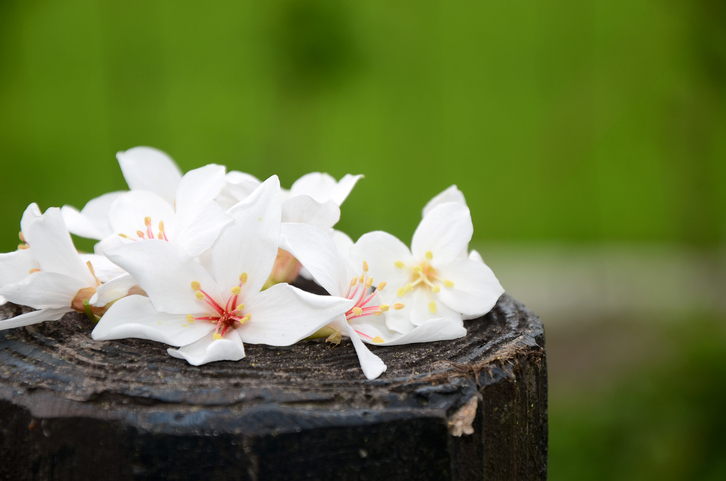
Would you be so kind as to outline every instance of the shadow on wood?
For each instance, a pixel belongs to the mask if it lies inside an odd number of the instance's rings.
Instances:
[[[105,343],[90,339],[91,323],[79,314],[67,314],[62,320],[0,333],[0,478],[16,480],[140,480],[163,479],[245,480],[310,479],[361,480],[546,480],[547,450],[547,381],[543,326],[536,316],[505,294],[488,316],[465,322],[469,333],[463,340],[372,349],[387,365],[389,370],[373,382],[364,379],[353,347],[346,339],[339,347],[330,347],[321,340],[303,342],[288,348],[246,345],[247,358],[239,362],[219,362],[196,367],[166,354],[166,346],[154,342],[130,339]],[[19,314],[24,309],[10,304],[0,308],[0,320]]]

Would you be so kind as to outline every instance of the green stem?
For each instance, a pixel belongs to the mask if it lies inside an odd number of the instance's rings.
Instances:
[[[96,316],[93,312],[92,310],[88,299],[84,299],[83,301],[84,311],[87,317],[95,324],[100,320],[100,317]]]

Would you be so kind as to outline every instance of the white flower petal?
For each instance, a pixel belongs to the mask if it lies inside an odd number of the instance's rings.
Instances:
[[[38,309],[47,308],[65,308],[70,311],[71,303],[78,291],[89,286],[78,279],[61,274],[52,272],[41,271],[29,275],[20,282],[0,288],[0,295],[4,296],[8,301],[16,304],[28,306]]]
[[[180,228],[178,223],[174,241],[185,249],[191,256],[196,257],[209,248],[217,238],[224,227],[232,221],[232,217],[225,213],[219,205],[214,202],[208,202],[199,210],[196,218],[192,219],[187,225]]]
[[[338,230],[332,229],[329,233],[329,235],[333,241],[336,247],[344,259],[350,258],[350,253],[351,249],[354,244],[352,240],[348,235],[343,232]]]
[[[59,320],[66,313],[70,311],[70,308],[46,308],[27,313],[5,320],[0,320],[0,331],[8,329],[37,324],[46,321]]]
[[[402,335],[384,332],[378,332],[374,334],[384,339],[384,343],[376,343],[376,345],[383,346],[392,346],[416,343],[432,342],[450,340],[466,336],[467,330],[461,325],[446,319],[436,318],[425,322],[406,334]],[[369,343],[373,343],[370,340],[363,338],[364,342]]]
[[[21,232],[25,232],[28,226],[34,221],[40,218],[42,214],[37,204],[31,202],[25,210],[21,219]]]
[[[84,237],[99,240],[111,234],[112,230],[109,218],[110,209],[113,202],[124,192],[119,191],[104,194],[89,201],[80,212],[70,206],[63,206],[61,210],[66,224],[71,233]]]
[[[305,223],[313,225],[321,229],[325,230],[329,229],[339,221],[340,217],[340,207],[331,201],[327,201],[322,204],[309,195],[299,195],[290,198],[282,203],[282,221],[293,223]]]
[[[89,201],[82,209],[80,213],[94,224],[102,233],[104,237],[112,233],[109,215],[111,206],[116,199],[126,191],[117,191],[104,194]]]
[[[279,183],[277,176],[272,176],[243,201],[231,208],[228,212],[235,219],[222,232],[211,249],[211,260],[212,272],[222,291],[226,293],[239,284],[239,276],[245,272],[249,276],[242,292],[256,293],[261,289],[271,272],[277,255],[280,227],[280,216]]]
[[[95,285],[95,280],[85,264],[79,257],[58,208],[49,208],[43,215],[28,223],[23,232],[26,242],[31,246],[34,256],[42,270],[61,274],[81,280],[88,286]]]
[[[171,242],[153,241],[144,241],[132,242],[109,251],[107,255],[111,261],[123,268],[137,280],[140,286],[148,295],[157,310],[172,314],[185,314],[212,311],[203,301],[198,300],[191,286],[193,281],[199,282],[202,289],[210,295],[217,302],[223,301],[217,284],[207,271],[180,247]]]
[[[176,219],[177,231],[187,229],[191,226],[208,203],[212,202],[222,189],[225,177],[225,166],[211,164],[189,171],[183,177],[177,189],[175,204],[177,218]]]
[[[437,268],[450,262],[466,250],[473,233],[473,226],[468,208],[458,203],[448,202],[437,206],[433,209],[422,219],[413,236],[411,250],[415,258],[421,261],[425,259],[426,252],[431,251],[433,255],[432,265]]]
[[[275,346],[287,346],[311,335],[324,326],[333,318],[345,312],[354,305],[353,301],[337,297],[314,295],[293,287],[287,284],[277,284],[245,300],[246,307],[245,312],[251,315],[250,321],[237,329],[245,343],[264,344]]]
[[[61,213],[65,223],[69,231],[70,232],[81,237],[99,240],[109,234],[104,234],[90,219],[83,215],[75,208],[65,204],[61,209]]]
[[[30,274],[29,270],[40,268],[32,253],[32,249],[23,249],[7,253],[0,253],[0,287],[19,282]]]
[[[344,317],[331,324],[336,328],[347,334],[351,340],[355,349],[363,372],[367,379],[371,380],[376,378],[386,371],[387,367],[383,361],[376,355],[371,352],[365,344],[361,341],[361,337],[351,325],[346,322]]]
[[[191,364],[197,366],[216,361],[237,361],[245,357],[244,347],[241,339],[236,330],[230,330],[222,339],[214,340],[212,333],[193,343],[182,347],[179,349],[168,349],[168,353],[172,356],[181,359],[185,359]]]
[[[432,319],[441,318],[448,320],[459,325],[463,326],[462,314],[453,310],[442,302],[436,295],[431,295],[428,290],[422,288],[415,289],[411,294],[406,295],[402,301],[406,303],[410,308],[410,321],[414,326],[418,326]],[[431,302],[435,303],[435,309],[432,313]]]
[[[407,304],[406,307],[400,310],[389,310],[385,315],[385,320],[386,326],[389,330],[397,332],[401,334],[405,334],[412,331],[415,327],[411,322],[410,317],[411,309]]]
[[[504,291],[497,278],[488,266],[484,263],[464,258],[459,258],[440,270],[440,274],[454,283],[453,287],[442,287],[439,295],[442,302],[455,311],[468,315],[480,316],[490,311]]]
[[[289,252],[307,269],[315,280],[330,294],[334,296],[343,296],[343,290],[350,280],[348,276],[345,262],[341,257],[332,239],[321,230],[308,224],[288,223],[283,223],[281,227],[281,236],[280,247]]]
[[[215,200],[226,210],[230,208],[250,195],[261,183],[259,179],[249,174],[237,171],[229,171],[225,177],[225,185],[220,193]]]
[[[95,307],[103,307],[112,302],[122,298],[128,295],[130,289],[138,285],[137,281],[129,274],[125,273],[103,284],[96,289],[96,293],[89,300],[90,304]]]
[[[159,222],[163,221],[166,234],[174,232],[176,216],[172,205],[155,193],[141,190],[121,194],[111,207],[109,216],[113,234],[123,234],[131,238],[138,239],[137,231],[144,233],[145,238],[149,238],[147,233],[148,229],[145,223],[145,218],[149,217],[151,221],[150,227],[154,237],[158,237],[159,227]]]
[[[148,147],[137,147],[117,153],[117,158],[126,182],[131,190],[144,190],[156,193],[173,206],[176,190],[182,178],[182,173],[174,161],[165,153],[157,149]]]
[[[324,203],[331,199],[331,195],[337,186],[336,180],[327,173],[313,172],[304,175],[294,182],[290,189],[290,197],[302,195],[308,195],[320,203]]]
[[[344,202],[358,181],[360,179],[364,177],[363,175],[356,175],[346,174],[337,184],[331,193],[330,199],[339,206]]]
[[[96,278],[102,282],[106,282],[119,276],[126,273],[123,269],[113,263],[106,257],[102,255],[92,254],[78,254],[84,264],[91,263]]]
[[[409,266],[413,264],[414,260],[407,246],[398,239],[390,234],[380,231],[363,234],[350,250],[351,256],[354,265],[359,265],[364,259],[368,264],[370,269],[369,273],[378,282],[384,281],[388,283],[387,293],[393,292],[410,281],[410,273],[408,269],[395,267],[398,260]]]
[[[94,340],[107,340],[127,338],[135,338],[152,340],[175,346],[181,346],[190,344],[204,337],[216,328],[212,323],[202,321],[188,322],[184,314],[170,314],[157,311],[147,297],[134,295],[117,300],[103,316],[91,333]]]
[[[458,189],[456,185],[453,185],[435,196],[427,203],[423,210],[422,215],[424,217],[437,206],[447,202],[453,202],[458,203],[466,207],[467,205],[465,198],[462,192]]]

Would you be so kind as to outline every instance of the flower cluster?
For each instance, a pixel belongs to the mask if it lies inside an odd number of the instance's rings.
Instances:
[[[324,337],[337,345],[344,336],[351,340],[366,378],[375,379],[387,366],[366,345],[388,346],[455,339],[466,335],[463,321],[485,315],[504,291],[477,251],[468,251],[474,227],[463,195],[454,185],[432,199],[425,207],[410,248],[388,233],[377,231],[362,235],[355,244],[347,235],[333,228],[340,218],[340,207],[362,175],[345,175],[339,182],[327,174],[310,173],[295,181],[290,190],[282,189],[276,176],[263,180],[213,164],[183,174],[169,156],[153,148],[137,147],[116,155],[130,191],[108,193],[89,201],[81,211],[69,206],[42,211],[32,203],[22,215],[19,250],[0,255],[0,304],[10,302],[36,309],[0,323],[0,330],[60,319],[67,311],[81,311],[97,322],[91,336],[97,340],[140,338],[167,343],[169,354],[195,365],[224,360],[236,361],[245,357],[244,343],[286,346],[311,337]],[[288,284],[300,275],[312,280],[328,291],[326,297],[307,292]],[[93,254],[81,254],[75,249],[70,233],[97,240]]]

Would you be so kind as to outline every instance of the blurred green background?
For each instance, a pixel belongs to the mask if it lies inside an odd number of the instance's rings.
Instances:
[[[16,249],[21,212],[32,201],[44,208],[69,204],[80,207],[97,194],[126,188],[114,153],[142,144],[168,151],[185,171],[213,161],[263,178],[276,173],[286,187],[306,171],[366,174],[344,205],[340,228],[354,237],[381,228],[409,241],[426,200],[455,182],[467,196],[475,226],[474,242],[510,292],[533,307],[547,324],[551,373],[551,479],[724,479],[726,380],[726,335],[724,328],[726,209],[726,3],[722,0],[586,0],[445,2],[437,1],[340,2],[336,1],[209,2],[0,0],[0,252]]]

